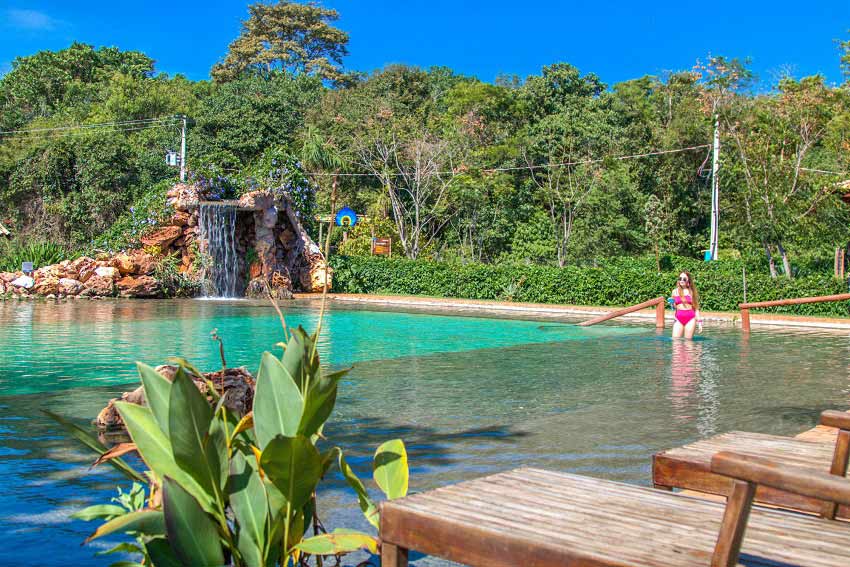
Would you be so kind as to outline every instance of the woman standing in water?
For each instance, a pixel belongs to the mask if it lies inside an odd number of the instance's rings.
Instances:
[[[674,303],[675,313],[675,321],[673,327],[672,337],[692,339],[697,325],[699,325],[699,331],[702,332],[702,320],[699,309],[699,297],[698,292],[691,276],[688,272],[683,271],[679,275],[676,287],[671,292]]]

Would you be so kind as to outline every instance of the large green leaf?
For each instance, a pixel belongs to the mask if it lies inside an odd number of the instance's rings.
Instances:
[[[277,436],[268,443],[261,456],[260,465],[263,471],[291,505],[293,509],[300,509],[309,498],[321,478],[322,466],[320,454],[310,440],[302,436],[289,437]]]
[[[176,482],[166,476],[163,480],[162,504],[167,539],[173,550],[185,565],[219,566],[224,564],[223,552],[216,527],[210,516],[206,514],[197,501]]]
[[[70,517],[75,519],[79,519],[85,521],[90,521],[94,519],[115,517],[126,514],[128,511],[124,508],[120,506],[109,504],[104,504],[102,505],[93,505],[72,514]]]
[[[408,489],[409,472],[407,454],[403,441],[399,439],[384,442],[376,451],[373,463],[373,479],[390,500],[406,496]]]
[[[185,567],[175,553],[166,539],[157,537],[149,540],[144,543],[145,550],[150,558],[153,567]]]
[[[214,495],[219,489],[221,484],[221,465],[218,450],[209,442],[208,435],[212,418],[212,410],[205,398],[181,367],[176,373],[171,387],[169,421],[170,438],[174,459],[179,467],[188,473],[207,491]]]
[[[160,428],[167,437],[169,429],[169,405],[172,383],[154,369],[140,362],[137,362],[137,369],[144,388],[146,402]]]
[[[248,565],[261,565],[263,561],[263,551],[265,547],[266,524],[268,519],[269,507],[264,487],[256,466],[256,460],[253,455],[246,455],[238,450],[233,453],[228,483],[229,501],[239,527],[237,543],[237,547]]]
[[[125,402],[116,402],[115,405],[125,424],[131,437],[136,444],[139,453],[150,469],[160,477],[168,476],[176,480],[198,500],[207,511],[214,511],[214,495],[205,490],[194,478],[178,466],[173,457],[171,444],[157,425],[149,408]]]
[[[335,405],[339,380],[348,373],[350,369],[346,369],[329,374],[324,374],[320,369],[311,381],[307,390],[304,401],[304,407],[298,432],[303,435],[309,437],[316,433],[322,426],[331,414]]]
[[[91,432],[72,422],[60,415],[48,410],[42,409],[43,413],[61,425],[73,437],[92,450],[101,456],[109,450],[101,443],[97,439]],[[117,458],[106,461],[117,470],[133,481],[144,482],[148,480],[140,473],[136,471],[120,458]]]
[[[97,556],[103,556],[112,554],[117,553],[142,553],[142,549],[138,545],[132,544],[128,542],[117,544],[117,545],[107,550],[101,551],[94,554]]]
[[[101,525],[90,537],[85,540],[86,543],[98,538],[118,532],[123,533],[131,532],[154,536],[163,534],[165,530],[162,512],[151,510],[143,510],[128,513],[117,517]]]
[[[281,360],[283,366],[295,382],[300,392],[304,392],[304,386],[305,376],[308,372],[309,339],[305,331],[300,326],[293,330],[289,340],[285,346],[284,352]]]
[[[380,525],[379,510],[369,496],[367,491],[361,480],[357,476],[348,464],[344,457],[343,453],[339,450],[339,467],[346,481],[355,491],[358,497],[359,505],[365,517],[374,527],[379,529]]]
[[[338,529],[331,533],[327,533],[305,539],[294,547],[305,553],[315,555],[332,555],[350,553],[364,548],[371,553],[377,553],[377,542],[376,538],[368,534],[352,530]]]
[[[280,361],[269,352],[264,352],[258,373],[253,407],[254,419],[254,428],[260,448],[265,449],[266,445],[276,436],[280,435],[288,437],[294,436],[297,432],[302,413],[303,399],[295,381]]]

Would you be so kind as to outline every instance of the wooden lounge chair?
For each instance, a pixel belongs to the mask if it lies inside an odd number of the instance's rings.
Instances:
[[[712,472],[736,479],[727,504],[641,487],[568,474],[524,468],[421,493],[381,504],[381,567],[406,567],[410,549],[477,567],[692,567],[696,566],[729,567],[737,565],[783,567],[850,566],[850,527],[845,523],[771,509],[750,508],[757,484],[850,505],[850,481],[829,474],[778,466],[763,459],[721,452],[712,459]]]
[[[820,424],[839,429],[835,444],[746,432],[730,432],[680,447],[660,452],[653,456],[653,482],[657,488],[679,488],[725,496],[729,494],[733,484],[730,478],[711,472],[711,456],[721,451],[730,451],[739,454],[763,457],[773,461],[815,471],[828,472],[846,477],[850,452],[850,413],[835,411],[826,411],[821,414]],[[829,505],[815,499],[765,486],[758,489],[755,498],[757,502],[775,506],[820,514],[828,518],[850,518],[850,507]]]

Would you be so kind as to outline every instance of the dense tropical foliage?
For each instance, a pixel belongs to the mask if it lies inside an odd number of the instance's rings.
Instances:
[[[331,197],[372,218],[405,256],[465,263],[525,263],[569,266],[604,257],[677,254],[697,258],[709,243],[711,144],[715,120],[720,128],[721,247],[742,254],[766,274],[792,276],[804,265],[832,259],[836,246],[847,246],[850,207],[841,200],[850,167],[850,81],[830,86],[821,75],[759,83],[743,61],[714,56],[686,70],[609,85],[567,63],[555,63],[528,77],[500,77],[493,85],[439,66],[428,69],[393,65],[367,75],[342,68],[349,37],[332,25],[338,14],[318,6],[283,1],[252,5],[241,33],[213,71],[214,81],[193,81],[156,72],[152,60],[142,53],[75,43],[67,49],[18,58],[0,84],[0,219],[20,237],[52,241],[69,249],[123,246],[144,221],[158,215],[158,182],[173,181],[176,172],[164,164],[164,151],[179,147],[178,122],[135,122],[181,114],[189,116],[188,164],[193,181],[218,188],[223,197],[263,186],[294,192],[312,208],[304,218],[329,211]],[[848,41],[843,41],[836,56],[848,66]],[[362,253],[367,246],[347,246],[349,253]]]

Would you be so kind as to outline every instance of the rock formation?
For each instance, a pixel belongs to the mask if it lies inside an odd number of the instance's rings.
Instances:
[[[222,371],[204,373],[205,380],[193,375],[192,380],[201,393],[205,395],[208,401],[213,405],[213,399],[208,390],[207,379],[213,384],[217,392],[225,395],[224,407],[240,416],[245,415],[253,406],[253,401],[255,386],[255,379],[245,367],[227,369],[222,377]],[[104,429],[121,428],[125,425],[113,403],[117,401],[123,401],[139,405],[146,405],[144,390],[141,386],[131,392],[124,392],[120,398],[115,398],[109,401],[107,405],[98,415],[95,421],[98,427]],[[172,381],[178,367],[163,364],[155,370]]]
[[[0,295],[58,297],[160,297],[164,287],[154,278],[157,265],[167,256],[176,257],[178,270],[190,278],[201,280],[205,277],[207,245],[199,225],[200,208],[209,200],[198,186],[177,183],[167,194],[167,203],[174,211],[168,221],[140,238],[144,248],[123,251],[113,256],[83,257],[40,268],[28,276],[21,272],[0,273]],[[255,191],[241,196],[238,201],[227,202],[237,210],[235,236],[240,291],[249,296],[264,297],[269,293],[278,298],[289,298],[293,291],[321,292],[325,284],[326,264],[318,245],[307,234],[286,195],[263,191]],[[327,267],[329,280],[333,271]]]

